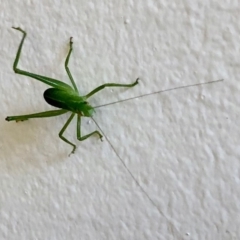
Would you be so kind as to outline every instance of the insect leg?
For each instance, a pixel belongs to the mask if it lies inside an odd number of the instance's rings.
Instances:
[[[72,87],[65,83],[58,80],[54,79],[44,76],[39,75],[25,71],[21,70],[18,68],[17,67],[21,53],[22,47],[27,34],[25,34],[27,33],[20,28],[18,28],[12,27],[15,29],[23,33],[23,36],[19,46],[18,49],[14,62],[13,67],[13,69],[15,73],[27,76],[33,78],[42,82],[53,87],[63,89],[72,89]]]
[[[86,95],[86,98],[89,98],[90,97],[99,91],[105,88],[106,87],[133,87],[138,84],[138,82],[139,78],[137,78],[135,82],[131,84],[123,84],[111,83],[107,83],[100,86],[96,88]]]
[[[76,113],[72,113],[71,115],[63,127],[59,133],[59,137],[65,142],[71,145],[72,147],[73,145],[73,149],[71,153],[70,154],[75,152],[76,146],[76,145],[72,143],[64,137],[63,138],[63,134],[66,129],[72,120],[75,114]]]
[[[38,113],[30,114],[26,115],[14,116],[10,116],[6,117],[5,121],[23,121],[27,120],[31,118],[38,118],[51,117],[60,115],[65,113],[69,111],[67,110],[63,110],[64,109],[60,110],[56,110],[46,111]]]
[[[68,65],[69,59],[73,49],[72,47],[73,43],[72,40],[72,36],[70,39],[70,47],[67,57],[65,61],[65,68],[69,77],[74,88],[77,93],[78,91],[78,90],[74,80],[68,67]]]
[[[103,137],[101,133],[98,131],[97,130],[91,133],[84,136],[81,136],[81,117],[82,116],[78,115],[77,122],[77,139],[80,141],[82,141],[86,139],[95,134],[96,134],[100,137],[101,141]]]

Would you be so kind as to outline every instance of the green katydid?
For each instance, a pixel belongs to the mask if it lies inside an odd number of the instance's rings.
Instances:
[[[65,142],[69,144],[73,147],[72,151],[70,154],[75,152],[76,145],[71,142],[64,137],[63,134],[72,120],[77,113],[77,138],[80,142],[88,138],[94,134],[98,135],[102,139],[102,134],[97,130],[91,133],[81,137],[81,117],[92,117],[95,108],[97,108],[113,104],[147,96],[164,92],[169,91],[180,89],[223,81],[223,79],[212,81],[177,87],[145,94],[139,96],[126,99],[115,102],[109,103],[99,106],[94,107],[90,105],[86,100],[93,95],[106,87],[133,87],[138,84],[138,77],[135,82],[131,84],[126,84],[108,83],[101,85],[90,92],[84,96],[80,96],[79,92],[68,67],[69,58],[72,52],[72,44],[73,46],[72,38],[70,38],[70,48],[67,56],[65,62],[65,68],[73,87],[61,81],[44,76],[39,75],[18,69],[17,67],[21,52],[23,44],[27,34],[20,28],[13,28],[23,33],[23,36],[21,41],[14,61],[13,68],[14,72],[18,74],[24,75],[35,79],[53,87],[48,89],[44,93],[44,98],[48,104],[61,109],[25,115],[17,116],[9,116],[5,119],[8,121],[24,121],[33,118],[40,118],[57,116],[68,112],[72,112],[69,118],[59,133],[59,137]],[[143,188],[119,155],[112,144],[104,133],[103,134],[117,156],[122,163],[125,168],[139,187],[141,190],[160,213],[162,215],[164,215],[155,203]],[[169,223],[171,226],[175,228],[170,221]],[[101,130],[99,125],[95,122],[99,129]]]
[[[88,134],[84,136],[81,136],[81,117],[92,117],[94,111],[94,107],[89,104],[86,100],[93,95],[106,87],[133,87],[138,84],[138,78],[134,83],[130,84],[126,84],[108,83],[101,85],[90,92],[84,96],[79,95],[79,92],[68,66],[69,59],[73,49],[72,44],[73,46],[72,38],[70,38],[70,48],[67,56],[65,62],[65,68],[73,87],[61,81],[44,76],[39,75],[22,70],[17,67],[21,52],[24,41],[27,35],[25,31],[18,27],[18,28],[12,27],[15,29],[23,33],[23,36],[21,41],[14,61],[13,68],[14,72],[18,74],[24,75],[35,79],[53,87],[46,90],[43,95],[46,102],[51,105],[57,108],[60,108],[60,110],[53,110],[37,113],[25,115],[15,116],[9,116],[5,119],[8,121],[23,121],[27,120],[31,118],[40,118],[57,116],[68,112],[72,112],[69,118],[59,133],[59,137],[65,142],[71,145],[73,148],[71,153],[75,153],[76,145],[71,142],[64,137],[63,134],[75,115],[77,114],[77,139],[81,141],[85,140],[94,134],[98,135],[102,141],[102,134],[97,130]]]

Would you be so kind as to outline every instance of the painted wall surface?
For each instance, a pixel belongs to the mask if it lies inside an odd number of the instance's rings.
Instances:
[[[34,0],[22,1],[1,1],[0,20],[0,108],[0,239],[14,240],[39,239],[133,240],[154,239],[167,240],[209,240],[219,239],[227,240],[240,239],[240,132],[238,127],[240,118],[240,10],[239,1],[179,0],[86,1],[80,0],[62,1]],[[120,88],[108,88],[90,98],[90,104],[97,106],[130,98],[135,99],[97,108],[94,118],[98,126],[89,117],[82,120],[82,135],[100,128],[104,135],[103,143],[96,136],[80,143],[76,137],[76,118],[63,135],[78,146],[74,155],[68,156],[72,148],[57,136],[67,119],[70,113],[53,118],[37,119],[16,123],[3,120],[8,116],[29,114],[54,109],[44,101],[42,94],[49,87],[37,80],[13,73],[12,65],[22,36],[20,32],[13,30],[11,26],[20,27],[28,33],[18,67],[24,70],[70,83],[63,64],[69,49],[69,38],[73,37],[74,44],[69,66],[81,94],[86,94],[99,85],[110,82],[131,83],[139,76],[140,84],[132,89]],[[221,78],[225,80],[201,85]]]

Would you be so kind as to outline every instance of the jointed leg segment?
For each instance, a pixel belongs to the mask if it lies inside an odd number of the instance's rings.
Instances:
[[[95,131],[89,134],[82,136],[81,135],[81,116],[78,115],[77,122],[77,139],[80,141],[86,140],[86,139],[95,134],[96,134],[100,137],[101,141],[103,137],[99,131]]]
[[[106,87],[133,87],[138,84],[139,78],[137,78],[135,82],[131,84],[123,84],[111,83],[107,83],[100,86],[96,88],[86,95],[87,98],[91,97],[93,95],[101,90],[102,90]]]
[[[75,152],[76,148],[76,145],[72,143],[64,137],[63,138],[63,134],[68,126],[72,120],[75,114],[76,113],[72,113],[71,115],[63,127],[59,133],[59,137],[65,142],[71,145],[72,147],[73,145],[73,149],[71,153],[70,154]]]
[[[72,41],[72,36],[70,39],[70,47],[67,57],[65,61],[65,68],[72,84],[76,92],[78,92],[78,90],[74,80],[68,67],[68,64],[70,56],[72,52],[73,47],[72,49],[73,42]]]
[[[61,89],[72,89],[69,85],[65,83],[58,80],[54,79],[44,76],[39,75],[25,71],[22,70],[18,68],[17,67],[21,53],[22,47],[27,34],[25,34],[27,33],[20,28],[18,28],[12,27],[15,29],[23,33],[23,36],[18,49],[15,60],[14,59],[13,69],[15,73],[27,76],[33,78],[42,82],[53,87]]]
[[[65,113],[69,111],[67,110],[61,109],[63,110],[54,110],[46,111],[38,113],[31,114],[25,115],[14,116],[10,116],[6,117],[6,120],[9,121],[23,121],[27,120],[31,118],[41,118],[57,116]]]

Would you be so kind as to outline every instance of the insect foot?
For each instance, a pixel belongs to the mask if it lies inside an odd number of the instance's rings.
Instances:
[[[19,27],[12,27],[14,29],[22,31],[20,30],[23,30]]]
[[[19,122],[20,121],[24,121],[28,120],[28,118],[20,116],[21,117],[13,116],[9,116],[4,119],[7,121],[14,121]]]
[[[68,154],[68,158],[69,157],[76,152],[75,151],[74,149],[73,151]]]
[[[139,79],[138,77],[133,85],[134,86],[138,84],[139,84],[140,77]]]

